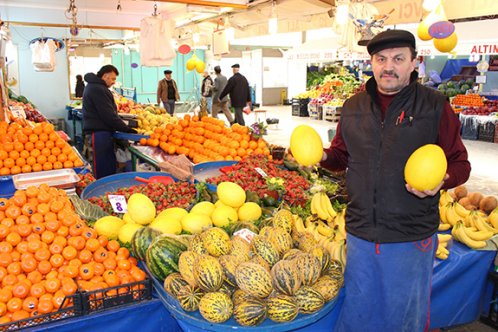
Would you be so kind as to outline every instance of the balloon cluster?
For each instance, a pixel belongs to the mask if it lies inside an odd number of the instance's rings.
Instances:
[[[425,0],[423,7],[428,13],[424,19],[419,24],[417,31],[418,37],[422,40],[427,41],[432,39],[436,49],[443,53],[450,52],[454,49],[458,42],[458,38],[456,33],[454,24],[448,21],[441,3],[437,0]]]
[[[186,62],[186,69],[190,71],[196,69],[197,72],[199,73],[203,73],[205,69],[205,63],[194,54],[193,54],[191,58]]]

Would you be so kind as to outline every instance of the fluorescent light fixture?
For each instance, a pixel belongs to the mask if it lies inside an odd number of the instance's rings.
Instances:
[[[349,8],[348,4],[340,4],[339,6],[338,4],[336,11],[336,15],[335,19],[337,23],[338,24],[343,25],[347,23],[348,22]]]
[[[200,34],[198,33],[193,33],[193,35],[192,35],[194,43],[198,43],[200,40]]]
[[[276,34],[278,31],[278,20],[275,16],[274,18],[270,18],[268,22],[268,30],[269,34]]]
[[[230,28],[225,29],[225,31],[226,37],[229,42],[232,42],[235,38],[235,29],[230,27]]]
[[[435,9],[441,2],[440,0],[424,0],[422,6],[424,10],[429,12]]]

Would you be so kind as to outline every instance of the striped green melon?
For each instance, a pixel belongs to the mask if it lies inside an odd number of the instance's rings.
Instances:
[[[148,248],[152,242],[157,236],[161,235],[161,232],[152,228],[148,227],[142,227],[135,232],[132,238],[131,245],[132,243],[132,252],[134,257],[143,261],[145,260],[146,252]]]
[[[255,255],[254,257],[249,260],[249,262],[257,264],[261,266],[266,270],[267,270],[269,273],[271,269],[269,263],[264,259],[260,256],[259,255]]]
[[[313,235],[309,232],[299,232],[297,236],[297,240],[294,241],[294,246],[303,251],[308,253],[318,246],[318,244]]]
[[[259,228],[252,222],[237,222],[230,225],[230,234],[234,234],[238,231],[242,229],[247,229],[256,234],[260,233],[259,232]]]
[[[326,302],[328,302],[335,298],[338,295],[341,285],[339,281],[334,279],[329,275],[324,275],[319,278],[311,287],[315,290],[319,292]]]
[[[321,270],[321,266],[320,261],[316,257],[311,254],[304,254],[297,257],[293,262],[300,268],[298,268],[301,278],[303,285],[311,285],[317,281],[320,276]]]
[[[294,261],[281,260],[274,265],[271,270],[272,284],[274,289],[278,291],[287,295],[293,295],[300,288],[301,284],[301,280],[300,275]]]
[[[217,258],[207,255],[199,255],[194,264],[194,276],[195,280],[199,286],[203,291],[210,292],[214,292],[218,290],[221,286],[223,282],[223,269]]]
[[[146,264],[152,274],[158,279],[162,281],[171,273],[178,272],[178,260],[181,253],[187,249],[185,244],[171,237],[163,235],[155,238],[155,239],[150,245],[146,252]]]
[[[292,260],[296,258],[300,255],[304,253],[304,252],[298,249],[294,248],[291,249],[284,253],[282,259],[285,260]]]
[[[236,256],[239,260],[241,262],[245,262],[249,260],[250,258],[251,252],[251,248],[250,243],[241,237],[239,236],[233,236],[231,240],[231,247],[230,254]]]
[[[179,271],[181,275],[190,285],[194,287],[198,286],[194,276],[194,265],[196,260],[199,256],[199,254],[195,252],[191,251],[184,251],[179,258],[178,265]]]
[[[229,235],[222,229],[217,227],[213,227],[201,233],[202,240],[207,251],[211,255],[217,257],[228,254],[231,248],[231,243]]]
[[[257,298],[253,296],[239,288],[236,288],[233,293],[232,296],[232,301],[234,304],[234,306],[243,301],[249,299],[255,299]]]
[[[292,230],[292,226],[294,221],[294,218],[292,214],[289,210],[281,209],[275,215],[272,220],[273,226],[283,228],[286,232],[290,234]]]
[[[228,320],[231,316],[233,312],[233,304],[231,298],[227,294],[220,292],[212,292],[204,295],[201,299],[199,305],[199,310],[203,318],[212,323],[222,323]]]
[[[199,254],[207,254],[208,252],[206,248],[202,239],[201,234],[194,234],[191,239],[187,250],[195,252]]]
[[[280,227],[272,227],[272,228],[269,233],[269,239],[273,245],[277,250],[279,254],[283,254],[289,250],[293,247],[293,241],[291,235],[282,228]]]
[[[223,255],[218,258],[219,262],[223,268],[224,274],[224,279],[229,285],[236,286],[236,282],[235,273],[236,269],[240,262],[238,258],[236,256],[232,255]]]
[[[271,277],[269,272],[266,269],[259,265],[254,263],[246,262],[239,265],[236,270],[236,280],[238,287],[247,293],[253,296],[260,298],[264,298],[268,296],[272,291]]]
[[[298,315],[299,309],[295,298],[287,295],[279,294],[272,297],[267,300],[267,313],[269,318],[273,321],[281,323],[286,322],[292,321]]]
[[[163,285],[167,293],[176,298],[178,292],[181,287],[188,285],[188,282],[184,279],[182,277],[180,273],[176,272],[169,274],[166,278]]]
[[[234,318],[240,325],[245,326],[256,326],[262,323],[266,319],[267,313],[267,309],[266,304],[262,300],[255,298],[249,298],[242,300],[234,306]]]
[[[231,297],[235,290],[235,286],[233,286],[227,283],[228,282],[223,282],[219,290],[217,291],[222,292],[230,296]]]
[[[331,258],[330,253],[326,250],[320,247],[317,247],[310,253],[314,256],[320,261],[321,265],[321,273],[324,274],[328,271],[329,266]]]
[[[261,228],[259,232],[259,235],[267,239],[268,239],[273,228],[273,226],[265,226]]]
[[[256,235],[252,240],[252,248],[255,253],[260,256],[266,261],[267,261],[271,268],[274,264],[280,260],[279,254],[277,250],[273,245],[273,244],[266,239],[260,235]]]
[[[192,312],[197,310],[199,306],[199,303],[204,294],[198,287],[194,287],[187,285],[180,288],[177,293],[177,299],[182,309],[189,312]]]
[[[294,296],[296,300],[299,308],[299,312],[306,314],[310,314],[316,312],[322,308],[325,302],[325,301],[321,293],[310,286],[303,286],[296,292]]]

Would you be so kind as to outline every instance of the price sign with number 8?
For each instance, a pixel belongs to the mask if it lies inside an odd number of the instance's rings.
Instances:
[[[127,204],[125,196],[121,195],[108,195],[109,202],[110,202],[114,212],[123,214],[127,212]]]

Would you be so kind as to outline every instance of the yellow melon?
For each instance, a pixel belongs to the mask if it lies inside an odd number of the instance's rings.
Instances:
[[[420,191],[431,190],[435,189],[441,182],[444,178],[447,168],[447,161],[443,150],[437,145],[431,144],[427,144],[415,150],[406,162],[404,171],[405,181],[413,188]]]
[[[323,144],[321,139],[318,133],[311,127],[307,125],[298,125],[293,131],[291,135],[290,147],[292,154],[298,163],[304,166],[310,166],[315,164],[322,160],[323,152]]]
[[[246,194],[243,188],[239,185],[235,183],[231,182],[221,182],[217,187],[217,194],[220,201],[225,205],[235,208],[237,208],[243,205],[246,199]]]
[[[449,52],[453,50],[457,44],[458,42],[458,38],[455,32],[454,31],[451,35],[446,38],[440,39],[438,39],[434,38],[433,42],[436,49],[437,49],[441,52]]]

